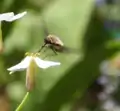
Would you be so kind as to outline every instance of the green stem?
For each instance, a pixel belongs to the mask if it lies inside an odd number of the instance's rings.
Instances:
[[[1,26],[2,28],[1,23],[0,21],[0,23],[0,41],[2,41],[2,31]]]
[[[15,111],[20,111],[20,110],[23,106],[28,97],[29,93],[30,92],[27,92],[22,101]]]
[[[0,52],[4,51],[3,50],[3,44],[2,35],[1,22],[0,23]]]

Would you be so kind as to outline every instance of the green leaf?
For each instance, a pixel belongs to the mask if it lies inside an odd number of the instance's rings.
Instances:
[[[99,70],[99,66],[102,61],[107,58],[111,56],[115,51],[116,50],[110,50],[106,49],[105,43],[110,39],[108,33],[104,30],[102,22],[101,22],[97,19],[96,12],[94,12],[90,23],[88,27],[87,31],[84,37],[85,52],[85,56],[83,61],[79,60],[78,61],[72,68],[68,70],[65,74],[55,85],[49,92],[45,100],[42,105],[42,111],[57,111],[66,103],[72,99],[75,92],[79,90],[80,94],[79,96],[82,97],[87,89],[94,81],[98,77],[100,73]],[[93,11],[91,10],[85,10],[82,6],[84,14],[85,13],[92,13],[88,11]],[[86,25],[86,21],[82,21],[80,22],[85,24],[83,25]],[[89,4],[88,6],[92,8],[94,8]],[[81,30],[79,30],[80,34],[81,36]],[[91,17],[92,16],[89,16],[89,20]],[[85,3],[86,4],[87,4],[86,0]],[[78,40],[81,41],[81,39]],[[79,37],[81,37],[80,35]]]

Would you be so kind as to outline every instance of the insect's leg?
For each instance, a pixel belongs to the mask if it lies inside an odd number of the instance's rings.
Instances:
[[[45,53],[48,48],[44,48],[43,53]],[[47,47],[46,45],[45,47]]]
[[[47,58],[49,56],[47,55],[43,57],[43,60]]]
[[[48,57],[52,57],[58,55],[55,49],[53,48],[55,47],[50,47],[54,53],[55,54],[46,55],[44,58],[44,59]]]
[[[56,54],[54,55],[58,55],[55,49],[53,48],[55,47],[51,47],[52,51]]]
[[[43,45],[42,45],[40,49],[39,48],[38,53],[42,51],[42,49],[47,45],[45,44]]]
[[[47,55],[42,59],[47,59],[45,58],[50,57],[48,58],[56,56],[55,54],[53,55],[52,53],[51,55]]]

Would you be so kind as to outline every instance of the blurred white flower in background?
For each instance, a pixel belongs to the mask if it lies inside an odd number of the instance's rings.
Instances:
[[[2,34],[1,23],[3,21],[11,22],[21,18],[28,13],[25,11],[23,12],[16,15],[15,16],[13,12],[11,12],[0,14],[0,53],[3,52],[4,47],[3,46]]]
[[[25,12],[20,13],[16,15],[12,12],[11,12],[0,14],[0,21],[4,21],[11,22],[21,18],[25,15],[27,14],[26,10]]]
[[[120,80],[120,53],[118,53],[120,52],[116,53],[113,57],[108,60],[101,61],[103,62],[100,65],[100,69],[101,75],[98,79],[97,82],[103,86],[103,91],[98,94],[98,99],[99,99],[101,104],[101,108],[105,111],[120,111],[120,106],[118,101],[119,100],[115,98],[115,95],[118,94],[119,90]]]

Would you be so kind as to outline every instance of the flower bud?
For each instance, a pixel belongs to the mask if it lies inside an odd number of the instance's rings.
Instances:
[[[30,63],[27,69],[26,76],[26,86],[28,91],[34,90],[33,89],[35,85],[35,69],[36,65],[34,59],[31,59]]]

